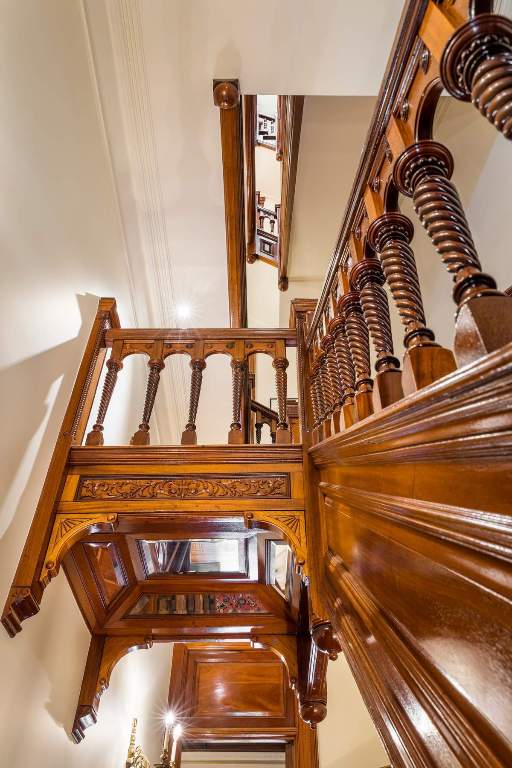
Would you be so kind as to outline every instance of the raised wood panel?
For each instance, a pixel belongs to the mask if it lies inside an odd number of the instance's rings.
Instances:
[[[395,765],[502,766],[512,762],[512,626],[511,448],[512,348],[511,344],[373,416],[309,450],[319,474],[320,516],[323,522],[321,546],[323,593],[345,653]]]
[[[238,662],[196,663],[195,695],[191,715],[195,717],[224,717],[229,716],[274,717],[285,717],[284,666],[279,662],[265,662],[249,663],[248,659]]]

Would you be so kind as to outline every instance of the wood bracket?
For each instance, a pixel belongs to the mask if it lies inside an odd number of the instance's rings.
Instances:
[[[116,636],[92,635],[72,731],[73,738],[77,743],[83,739],[85,729],[97,722],[97,715],[101,696],[108,687],[113,669],[121,658],[131,651],[139,649],[148,649],[152,647],[152,638],[139,636]]]

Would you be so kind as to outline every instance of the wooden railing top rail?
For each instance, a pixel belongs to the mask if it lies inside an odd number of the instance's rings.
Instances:
[[[337,275],[337,271],[347,256],[348,239],[355,226],[357,217],[361,207],[366,187],[370,180],[376,159],[384,139],[387,127],[408,68],[410,55],[414,46],[429,0],[408,0],[404,7],[384,76],[373,115],[363,147],[361,157],[347,205],[344,213],[340,230],[323,287],[310,328],[306,345],[310,347],[328,301]]]
[[[284,341],[287,347],[296,347],[296,330],[287,328],[281,329],[214,328],[172,329],[132,329],[120,328],[107,331],[105,336],[106,347],[111,347],[114,341],[153,341],[158,340],[172,342],[188,342],[217,340],[270,341]]]

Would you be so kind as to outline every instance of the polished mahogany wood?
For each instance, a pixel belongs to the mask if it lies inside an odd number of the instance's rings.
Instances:
[[[294,200],[303,109],[304,105],[304,96],[283,96],[280,134],[280,148],[282,147],[281,206],[280,224],[278,281],[279,289],[283,291],[287,290],[288,284],[288,263]]]
[[[246,274],[245,270],[246,250],[244,185],[243,126],[242,105],[238,80],[219,81],[214,79],[213,86],[214,104],[219,107],[220,117],[224,191],[229,307],[231,328],[245,327],[247,316]]]
[[[256,122],[257,112],[257,95],[243,95],[243,102],[244,157],[245,161],[245,181],[246,189],[245,193],[246,213],[246,249],[247,261],[251,263],[255,261],[256,241],[256,208],[257,204],[256,181],[255,148]]]

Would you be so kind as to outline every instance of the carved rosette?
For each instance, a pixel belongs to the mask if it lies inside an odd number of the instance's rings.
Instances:
[[[512,139],[512,21],[505,17],[495,14],[479,14],[457,29],[445,47],[440,65],[440,71],[443,84],[450,94],[459,100],[470,100],[481,113],[508,139]]]

